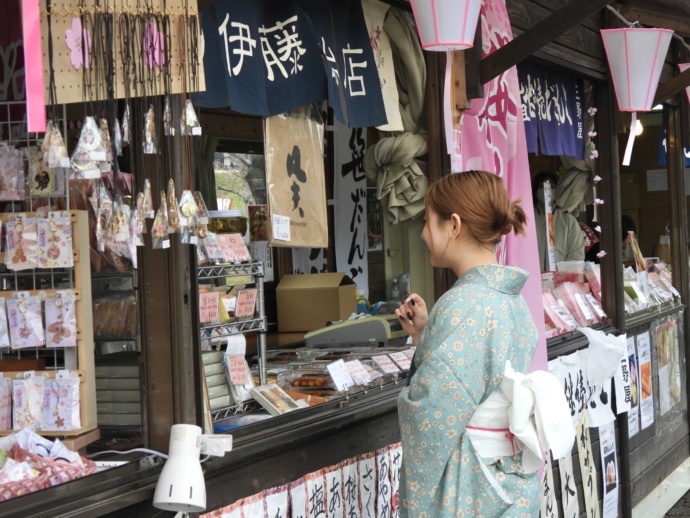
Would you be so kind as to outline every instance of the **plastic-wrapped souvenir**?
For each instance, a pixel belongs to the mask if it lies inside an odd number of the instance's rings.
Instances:
[[[169,234],[178,232],[180,225],[180,213],[176,195],[174,180],[171,178],[168,183],[167,195],[168,209],[168,232]]]
[[[27,217],[25,214],[16,214],[13,220],[8,221],[6,225],[7,231],[7,244],[5,260],[7,268],[15,271],[33,269],[37,268],[38,256],[38,237],[37,232],[36,219]]]
[[[166,95],[163,116],[163,120],[164,136],[174,136],[175,132],[174,128],[172,124],[172,117],[170,105],[168,97]]]
[[[73,291],[69,290],[57,292],[55,297],[47,298],[44,303],[45,314],[46,338],[46,347],[76,347],[77,343],[77,326],[75,296]]]
[[[112,151],[112,144],[109,130],[106,118],[100,118],[100,129],[104,147],[106,154],[106,161],[110,162],[113,160]]]
[[[0,200],[15,201],[20,201],[24,200],[26,192],[25,183],[25,163],[23,155],[20,151],[6,145],[0,145]]]
[[[144,184],[144,198],[143,205],[144,211],[146,215],[145,218],[154,218],[154,213],[152,197],[151,186],[149,179],[145,179]]]
[[[38,266],[41,268],[60,268],[73,266],[73,241],[71,220],[69,212],[50,212],[46,217],[37,219],[38,239]]]
[[[170,244],[168,237],[168,217],[167,204],[165,192],[161,191],[160,200],[160,205],[153,222],[152,231],[152,246],[154,249],[169,248]]]
[[[104,146],[102,134],[93,117],[87,116],[83,123],[79,139],[71,158],[71,166],[79,178],[100,178],[101,171],[100,164],[107,160],[106,150]]]
[[[155,114],[153,106],[151,104],[145,116],[144,125],[144,141],[143,145],[145,154],[156,154],[158,151],[155,121]]]
[[[11,344],[12,349],[17,349],[39,347],[45,345],[45,338],[43,326],[41,303],[39,297],[29,296],[9,299],[6,302]]]
[[[192,103],[190,99],[187,99],[181,122],[181,135],[192,135],[197,136],[202,134],[202,132],[200,124]]]
[[[131,140],[131,134],[130,136],[131,128],[131,117],[129,107],[130,106],[126,104],[124,113],[122,119],[121,128],[122,126],[122,145],[124,146],[130,144]]]
[[[122,156],[122,136],[121,129],[119,121],[116,118],[115,120],[113,132],[113,141],[115,149],[117,156]]]

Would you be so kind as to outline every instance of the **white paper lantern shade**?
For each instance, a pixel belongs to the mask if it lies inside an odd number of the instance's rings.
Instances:
[[[429,51],[463,50],[472,47],[479,17],[481,4],[481,0],[411,0],[411,6],[420,37],[422,48]]]
[[[678,65],[681,73],[685,72],[689,67],[690,69],[690,63],[679,63]],[[688,99],[689,103],[690,101],[690,86],[686,88],[686,92]]]
[[[622,28],[601,30],[602,37],[608,61],[612,79],[620,111],[642,112],[651,111],[659,80],[673,32],[672,30],[655,28]]]

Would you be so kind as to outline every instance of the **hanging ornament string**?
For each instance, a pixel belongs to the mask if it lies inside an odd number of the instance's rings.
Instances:
[[[195,93],[199,91],[199,47],[198,42],[199,28],[198,17],[195,15],[188,15],[188,24],[189,34],[188,41],[191,43],[188,45],[190,54],[189,58],[191,78],[192,93],[192,99],[196,101],[198,97]],[[196,159],[199,155],[200,149],[200,139],[195,137],[192,141],[192,152],[189,163],[189,175],[187,188],[194,191],[193,176],[192,172],[196,170]]]
[[[94,99],[93,84],[91,71],[94,65],[91,58],[88,41],[89,34],[93,34],[93,17],[91,12],[85,9],[85,0],[81,0],[79,8],[82,34],[78,36],[81,38],[82,66],[82,97],[84,101],[84,117],[95,112],[93,103]],[[89,27],[92,29],[89,33]]]
[[[180,15],[178,18],[178,48],[180,63],[179,70],[180,68],[182,117],[181,130],[184,131],[184,148],[185,156],[183,161],[184,167],[185,189],[191,189],[191,137],[186,124],[186,117],[185,117],[187,98],[187,68],[186,31],[186,16]]]
[[[131,87],[133,79],[136,75],[133,69],[131,36],[133,28],[132,19],[128,12],[121,13],[118,21],[120,41],[120,56],[123,64],[122,68],[125,98],[125,113],[124,117],[127,118],[132,95]],[[130,173],[134,176],[137,181],[138,192],[143,192],[143,179],[137,172],[135,165],[135,153],[132,145],[128,145],[128,157]],[[131,131],[129,127],[126,130]],[[126,124],[130,124],[127,120]]]

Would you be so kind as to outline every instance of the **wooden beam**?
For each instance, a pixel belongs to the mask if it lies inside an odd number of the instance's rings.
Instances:
[[[674,30],[676,34],[683,36],[690,36],[690,6],[685,8],[661,5],[659,2],[651,2],[644,0],[627,0],[615,5],[618,12],[630,22],[638,22],[644,26],[655,27],[661,27]]]
[[[674,97],[690,85],[690,68],[684,72],[674,77],[663,84],[658,88],[652,105],[656,105],[670,98]]]
[[[528,57],[586,18],[607,6],[613,0],[571,0],[563,8],[544,19],[518,37],[482,60],[480,64],[480,76],[482,83],[486,83]]]

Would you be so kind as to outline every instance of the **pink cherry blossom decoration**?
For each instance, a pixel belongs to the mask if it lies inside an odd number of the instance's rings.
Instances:
[[[588,109],[588,113],[590,116],[594,116],[597,112],[597,108],[593,107],[591,107]]]
[[[601,227],[597,225],[594,230],[598,233],[601,233]]]
[[[593,181],[595,184],[601,181],[603,179],[598,175],[596,175],[593,179]]]
[[[596,205],[602,205],[604,204],[604,200],[597,198],[595,198],[594,203]]]
[[[70,51],[70,59],[71,63],[76,70],[80,69],[82,65],[86,68],[90,68],[90,60],[91,38],[88,30],[82,27],[80,18],[74,17],[71,23],[71,29],[67,29],[65,33],[65,42]],[[82,45],[85,41],[85,51],[84,53]]]
[[[589,132],[588,131],[588,136],[591,138],[595,138],[597,136],[597,132],[593,131]]]
[[[592,150],[590,156],[591,159],[595,159],[598,158],[599,154],[597,150],[595,149],[596,150]]]
[[[606,255],[606,251],[603,250],[597,253],[597,257],[600,258],[604,257]]]
[[[160,68],[164,63],[165,59],[164,48],[164,39],[162,34],[154,22],[150,22],[147,27],[143,40],[143,46],[146,57],[147,67],[152,68],[155,66]]]

